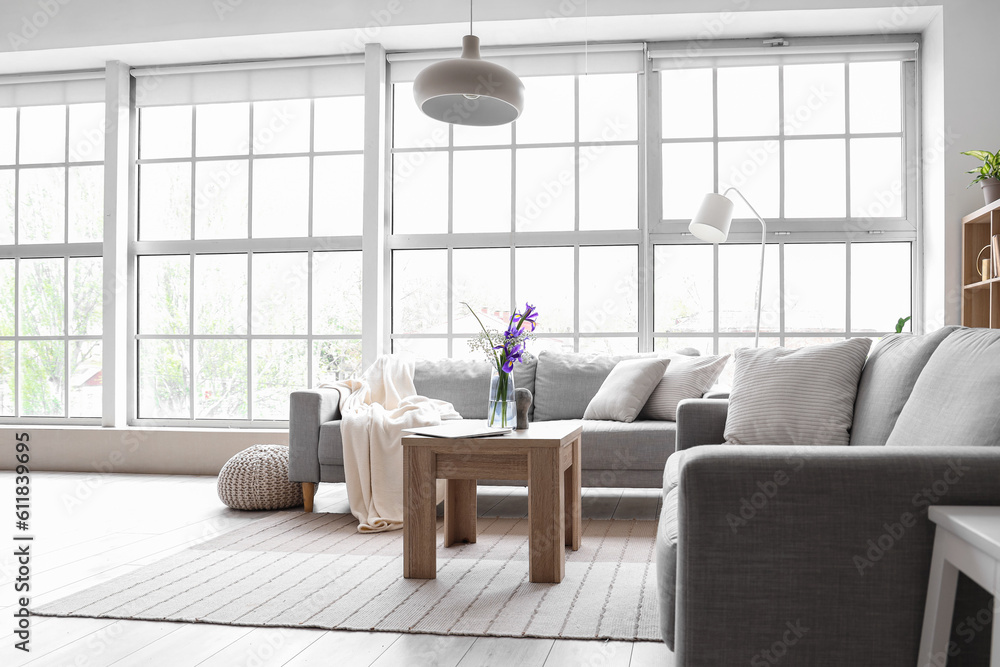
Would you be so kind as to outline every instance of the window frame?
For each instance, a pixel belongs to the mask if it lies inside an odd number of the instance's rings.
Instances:
[[[510,303],[512,310],[518,307],[516,291],[517,248],[551,248],[568,247],[573,249],[573,331],[566,333],[536,333],[537,338],[571,340],[574,352],[579,351],[582,339],[636,338],[639,353],[647,350],[651,342],[643,333],[652,315],[644,305],[647,291],[646,268],[649,253],[645,199],[647,188],[645,168],[647,139],[645,72],[636,72],[636,140],[588,141],[580,139],[580,72],[574,76],[574,136],[571,142],[517,144],[516,126],[512,127],[510,144],[454,145],[454,126],[447,126],[447,145],[440,146],[395,147],[392,143],[393,130],[391,104],[395,98],[392,81],[387,84],[389,105],[386,132],[391,156],[426,153],[445,153],[449,155],[447,233],[395,233],[391,225],[391,212],[387,212],[390,222],[386,247],[389,258],[385,301],[382,306],[386,323],[386,351],[393,350],[395,340],[445,339],[448,358],[454,357],[456,340],[460,345],[473,334],[453,332],[453,323],[455,308],[453,293],[451,289],[455,249],[510,249]],[[637,308],[637,330],[633,332],[581,332],[580,279],[580,248],[622,246],[636,248],[638,281]],[[611,230],[580,230],[580,151],[596,146],[635,146],[637,165],[637,225],[635,229]],[[574,150],[574,230],[546,231],[517,231],[517,150],[568,147]],[[489,150],[495,148],[510,149],[511,219],[510,230],[501,232],[452,232],[454,224],[454,200],[453,155],[465,151]],[[444,333],[397,333],[393,330],[392,255],[396,250],[446,250],[448,261],[447,327]],[[392,179],[394,168],[391,160],[387,166],[387,179]],[[549,74],[533,71],[532,76],[570,75],[565,73]]]
[[[876,337],[895,333],[890,329],[874,332],[853,330],[851,320],[851,245],[857,243],[909,242],[910,246],[911,290],[910,331],[923,331],[921,246],[922,233],[919,98],[919,59],[900,59],[900,132],[850,134],[850,54],[864,49],[871,42],[861,38],[832,39],[831,53],[842,48],[845,71],[845,133],[833,135],[793,135],[791,139],[844,139],[847,143],[845,158],[846,210],[844,219],[766,217],[768,252],[779,252],[780,327],[778,332],[761,332],[761,338],[779,337],[779,344],[784,344],[786,338],[831,338]],[[660,125],[661,81],[658,70],[647,80],[649,107],[647,122],[650,128],[647,148],[649,176],[647,182],[651,224],[649,238],[652,248],[662,245],[708,245],[687,231],[688,220],[667,219],[663,218],[662,165],[662,146],[668,143],[711,142],[713,146],[713,192],[719,192],[718,156],[720,139],[718,135],[718,67],[772,64],[779,66],[779,135],[764,137],[723,137],[720,141],[759,140],[778,140],[782,158],[779,163],[780,211],[784,212],[784,145],[783,64],[777,56],[770,63],[759,56],[727,56],[723,61],[713,61],[709,52],[701,59],[691,59],[690,67],[713,68],[713,137],[691,139],[663,138]],[[846,243],[846,297],[845,330],[834,332],[797,332],[785,328],[784,245],[797,243]],[[885,136],[899,137],[901,141],[902,216],[898,218],[859,218],[850,216],[850,142],[852,138],[877,138]],[[719,327],[719,289],[720,267],[718,244],[713,249],[713,290],[714,318],[713,331],[687,332],[653,331],[651,311],[649,336],[654,340],[664,338],[712,338],[712,353],[719,354],[720,339],[749,337],[746,333],[720,332]],[[727,244],[761,244],[761,230],[758,220],[742,218],[733,220]],[[917,36],[904,36],[899,40],[920,41]],[[719,43],[721,53],[727,46],[724,41]]]
[[[69,175],[72,168],[100,166],[108,179],[103,151],[99,160],[71,160],[70,109],[73,105],[94,103],[68,100],[58,104],[21,104],[16,106],[14,136],[15,148],[13,164],[0,166],[0,171],[11,171],[15,172],[13,211],[14,238],[12,244],[0,245],[0,260],[14,261],[14,331],[12,336],[0,336],[0,342],[12,342],[14,347],[14,415],[0,416],[0,424],[7,425],[27,424],[48,425],[100,425],[103,416],[83,417],[70,417],[70,345],[77,340],[94,340],[106,345],[106,331],[99,334],[80,335],[70,334],[70,259],[104,259],[103,241],[70,242],[70,182]],[[61,335],[24,335],[20,333],[21,298],[18,292],[20,285],[22,260],[45,259],[61,260],[63,268],[63,326]],[[64,173],[63,230],[64,242],[20,243],[20,177],[23,170],[41,169],[58,167]],[[21,344],[25,341],[59,341],[63,347],[63,416],[41,416],[21,415]],[[21,131],[21,114],[23,107],[62,106],[66,109],[64,129],[65,133],[63,161],[21,164],[20,159]],[[103,407],[103,392],[108,390],[102,385],[102,411]]]
[[[196,239],[195,196],[191,198],[190,238],[179,240],[139,240],[138,179],[135,188],[136,202],[129,253],[134,279],[133,290],[138,294],[139,268],[143,256],[185,256],[189,258],[188,331],[184,334],[148,334],[139,332],[139,305],[133,297],[130,319],[129,350],[131,365],[127,380],[129,415],[128,424],[138,426],[179,426],[188,427],[285,429],[289,419],[254,419],[254,375],[253,340],[301,340],[306,342],[306,387],[314,386],[314,342],[345,340],[362,342],[363,334],[316,334],[313,330],[313,286],[314,254],[322,252],[363,252],[363,235],[313,236],[315,165],[316,157],[364,155],[364,150],[316,151],[315,146],[316,99],[310,97],[309,146],[307,151],[284,153],[255,153],[252,139],[245,155],[195,156],[198,104],[191,105],[192,155],[180,158],[140,158],[136,146],[129,162],[137,175],[141,166],[149,164],[190,164],[192,196],[197,192],[196,167],[201,163],[247,160],[248,198],[247,237],[231,239]],[[305,253],[307,258],[307,334],[257,334],[252,332],[254,255]],[[255,161],[306,157],[309,162],[307,237],[253,237],[252,201],[253,197],[253,165]],[[247,332],[242,334],[198,334],[194,333],[195,285],[195,257],[220,254],[243,256],[247,262]],[[197,370],[195,366],[195,348],[198,340],[246,340],[247,419],[209,419],[196,417]],[[140,412],[140,342],[144,340],[186,340],[188,363],[192,371],[188,380],[188,408],[191,418],[143,417]],[[249,102],[249,131],[253,136],[254,101]]]

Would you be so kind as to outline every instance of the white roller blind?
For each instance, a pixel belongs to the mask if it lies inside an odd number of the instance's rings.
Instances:
[[[642,43],[617,44],[572,45],[543,47],[518,47],[482,48],[482,57],[507,68],[521,76],[534,76],[642,72],[644,52]],[[411,82],[422,69],[435,62],[460,56],[460,48],[429,52],[403,52],[388,54],[391,82]]]
[[[234,63],[191,66],[138,68],[131,71],[136,80],[136,106],[156,106],[312,98],[362,95],[364,91],[364,65],[359,56],[343,58],[323,58],[245,63]]]
[[[897,60],[902,61],[915,59],[919,43],[919,36],[900,35],[888,42],[871,42],[861,38],[785,38],[786,45],[766,46],[763,40],[723,40],[711,42],[675,42],[650,45],[648,54],[654,70],[686,68],[764,65],[782,65],[820,63],[832,63]]]
[[[83,103],[103,102],[105,98],[104,71],[54,74],[0,76],[0,107],[38,106]]]

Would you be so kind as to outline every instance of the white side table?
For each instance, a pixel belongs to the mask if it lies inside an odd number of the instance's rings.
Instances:
[[[963,573],[996,597],[1000,587],[1000,507],[954,506],[930,506],[929,517],[936,525],[936,530],[918,661],[918,667],[937,667],[946,665],[959,571]],[[1000,667],[1000,619],[995,619],[992,625],[992,642],[991,667]]]

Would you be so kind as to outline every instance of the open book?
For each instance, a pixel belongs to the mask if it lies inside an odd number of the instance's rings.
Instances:
[[[436,426],[418,427],[404,429],[404,434],[428,436],[442,438],[470,438],[487,437],[503,435],[511,432],[512,428],[496,428],[488,426],[485,420],[450,420]]]

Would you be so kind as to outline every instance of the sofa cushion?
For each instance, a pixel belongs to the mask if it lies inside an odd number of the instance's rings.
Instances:
[[[713,387],[729,359],[729,355],[719,356],[692,357],[671,355],[671,361],[662,378],[652,392],[641,413],[642,419],[664,420],[675,421],[677,405],[681,400],[692,398],[700,398]]]
[[[677,556],[679,535],[678,524],[678,505],[679,489],[675,488],[665,496],[659,519],[655,548],[656,566],[658,585],[658,596],[661,634],[664,641],[671,650],[675,648]]]
[[[855,338],[801,349],[776,348],[738,349],[735,353],[735,373],[725,431],[726,442],[731,444],[774,445],[848,445],[858,381],[872,341],[866,338]]]
[[[608,421],[583,421],[583,440],[581,450],[582,468],[589,470],[614,471],[648,470],[661,475],[669,455],[674,452],[676,436],[676,424],[672,422],[634,422],[630,424]],[[325,423],[320,428],[318,459],[322,465],[344,465],[340,420]],[[624,483],[615,484],[615,480],[602,479],[600,486],[630,486]]]
[[[680,468],[687,450],[676,451],[668,458],[664,469],[663,480],[663,496],[665,500],[667,494],[679,485],[679,478]]]
[[[629,423],[610,421],[584,420],[583,425],[583,439],[581,449],[581,463],[583,469],[595,469],[617,471],[643,470],[662,471],[670,454],[674,452],[676,439],[676,424],[672,422],[640,421]],[[601,486],[619,486],[612,483],[606,483]]]
[[[538,354],[535,381],[534,420],[543,421],[565,419],[582,419],[587,407],[611,371],[620,360],[655,356],[654,354],[613,356],[599,354],[563,353],[544,350]]]
[[[952,333],[941,342],[922,370],[885,446],[1000,446],[1000,399],[996,390],[1000,385],[1000,331],[987,329],[962,329]]]
[[[318,448],[318,458],[321,465],[343,465],[344,461],[343,454],[343,446],[341,434],[341,420],[337,420],[321,424]]]
[[[671,361],[667,358],[622,359],[611,371],[585,410],[584,420],[609,420],[629,423],[634,421],[639,414],[653,390],[661,380]]]
[[[487,413],[491,366],[488,362],[456,359],[441,359],[439,360],[419,360],[415,362],[414,385],[419,395],[449,401],[464,419],[486,419]],[[526,388],[534,394],[536,358],[531,357],[514,367],[514,387]]]
[[[945,327],[925,335],[897,334],[885,337],[878,343],[866,362],[859,382],[850,441],[850,445],[884,445],[910,395],[920,373],[941,342],[958,327]]]

